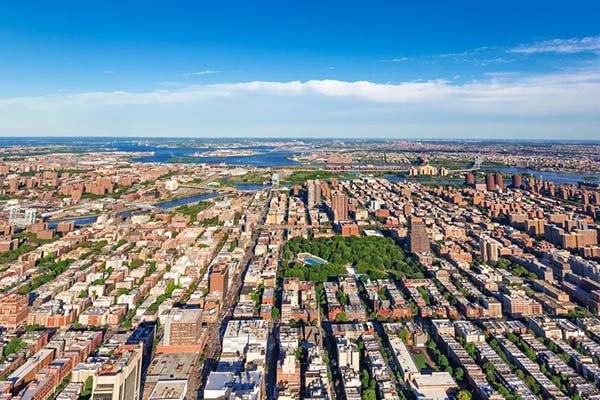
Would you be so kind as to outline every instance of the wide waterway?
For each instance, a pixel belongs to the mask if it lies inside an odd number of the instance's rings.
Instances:
[[[596,182],[600,182],[600,174],[586,173],[587,174],[579,173],[560,172],[546,171],[541,171],[527,168],[511,167],[492,167],[485,166],[482,170],[490,170],[512,175],[515,174],[525,175],[526,174],[531,175],[538,179],[541,178],[546,181],[551,181],[555,183],[576,184],[585,180],[583,179],[589,177],[594,177]]]
[[[220,194],[216,192],[210,192],[212,193],[207,193],[160,202],[153,205],[156,207],[165,210],[213,198],[220,196]],[[49,228],[54,228],[61,222],[68,222],[73,221],[76,226],[88,225],[96,222],[98,217],[96,216],[88,216],[84,217],[68,218],[56,221],[50,221],[48,224]],[[127,210],[120,213],[121,216],[126,218],[131,216],[134,212],[130,210]]]
[[[173,163],[197,164],[202,163],[218,164],[222,163],[233,166],[276,167],[296,166],[303,165],[290,158],[301,154],[299,150],[269,146],[266,142],[263,146],[258,139],[246,140],[218,139],[177,139],[159,138],[151,139],[129,138],[5,138],[3,145],[7,146],[14,145],[46,145],[71,146],[75,148],[81,148],[82,152],[97,151],[146,152],[152,155],[131,159],[136,162]],[[583,181],[585,177],[596,177],[596,182],[600,182],[600,173],[577,173],[542,171],[527,168],[484,166],[482,171],[496,171],[508,174],[529,174],[548,181],[573,184]],[[251,150],[259,154],[221,157],[202,157],[202,153],[207,153],[221,149],[237,150]],[[458,184],[453,178],[449,178],[445,183],[443,179],[431,180],[431,183],[448,184]],[[252,186],[242,187],[243,183],[237,187],[241,190],[258,190]],[[234,148],[228,144],[232,142],[248,143]]]
[[[483,174],[490,172],[498,172],[510,175],[516,174],[523,175],[531,175],[537,179],[541,179],[559,184],[576,184],[592,177],[596,179],[591,183],[600,183],[600,174],[590,174],[546,171],[542,171],[526,168],[495,166],[485,166],[479,171],[474,172],[478,181],[483,182]],[[464,182],[464,178],[460,177],[434,177],[430,179],[405,176],[389,175],[384,177],[392,182],[414,181],[424,184],[453,185],[460,185]]]

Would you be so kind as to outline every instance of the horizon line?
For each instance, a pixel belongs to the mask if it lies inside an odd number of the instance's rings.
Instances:
[[[135,135],[131,136],[115,135],[44,135],[16,136],[0,134],[0,138],[18,139],[27,140],[48,138],[55,139],[146,139],[166,139],[170,140],[187,139],[193,139],[206,140],[215,139],[238,140],[302,140],[312,141],[319,140],[356,141],[393,141],[397,140],[420,141],[511,141],[519,142],[528,141],[557,142],[587,142],[600,143],[600,139],[559,138],[537,138],[533,137],[515,138],[495,138],[475,137],[471,138],[461,137],[450,137],[446,138],[434,137],[416,137],[412,136],[384,137],[376,137],[364,138],[354,137],[342,138],[335,136],[311,137],[289,136],[222,136],[218,135],[212,136],[139,136]]]

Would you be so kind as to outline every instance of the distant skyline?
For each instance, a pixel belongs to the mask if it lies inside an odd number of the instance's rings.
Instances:
[[[98,3],[33,1],[4,4],[0,16],[0,136],[71,136],[340,138],[489,139],[598,139],[600,132],[600,6],[597,1],[462,1],[451,2],[351,1],[170,2],[164,1],[106,1]]]

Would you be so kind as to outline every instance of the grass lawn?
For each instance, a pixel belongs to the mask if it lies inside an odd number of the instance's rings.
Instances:
[[[285,182],[291,184],[301,184],[308,180],[320,179],[343,178],[349,178],[356,177],[356,175],[340,172],[335,172],[322,170],[320,171],[297,171],[292,173],[291,175],[284,179]]]
[[[228,178],[229,181],[237,183],[260,184],[262,184],[269,181],[271,177],[270,174],[260,173],[249,173],[239,176],[232,176]]]
[[[424,354],[420,353],[419,354],[411,353],[411,355],[414,361],[418,368],[423,369],[428,367],[429,365],[426,357]]]

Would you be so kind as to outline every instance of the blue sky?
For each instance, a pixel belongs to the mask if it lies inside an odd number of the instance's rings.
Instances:
[[[0,135],[199,136],[485,138],[553,138],[598,139],[600,134],[600,4],[596,1],[339,1],[106,1],[100,2],[64,1],[36,1],[4,3],[0,19]]]

